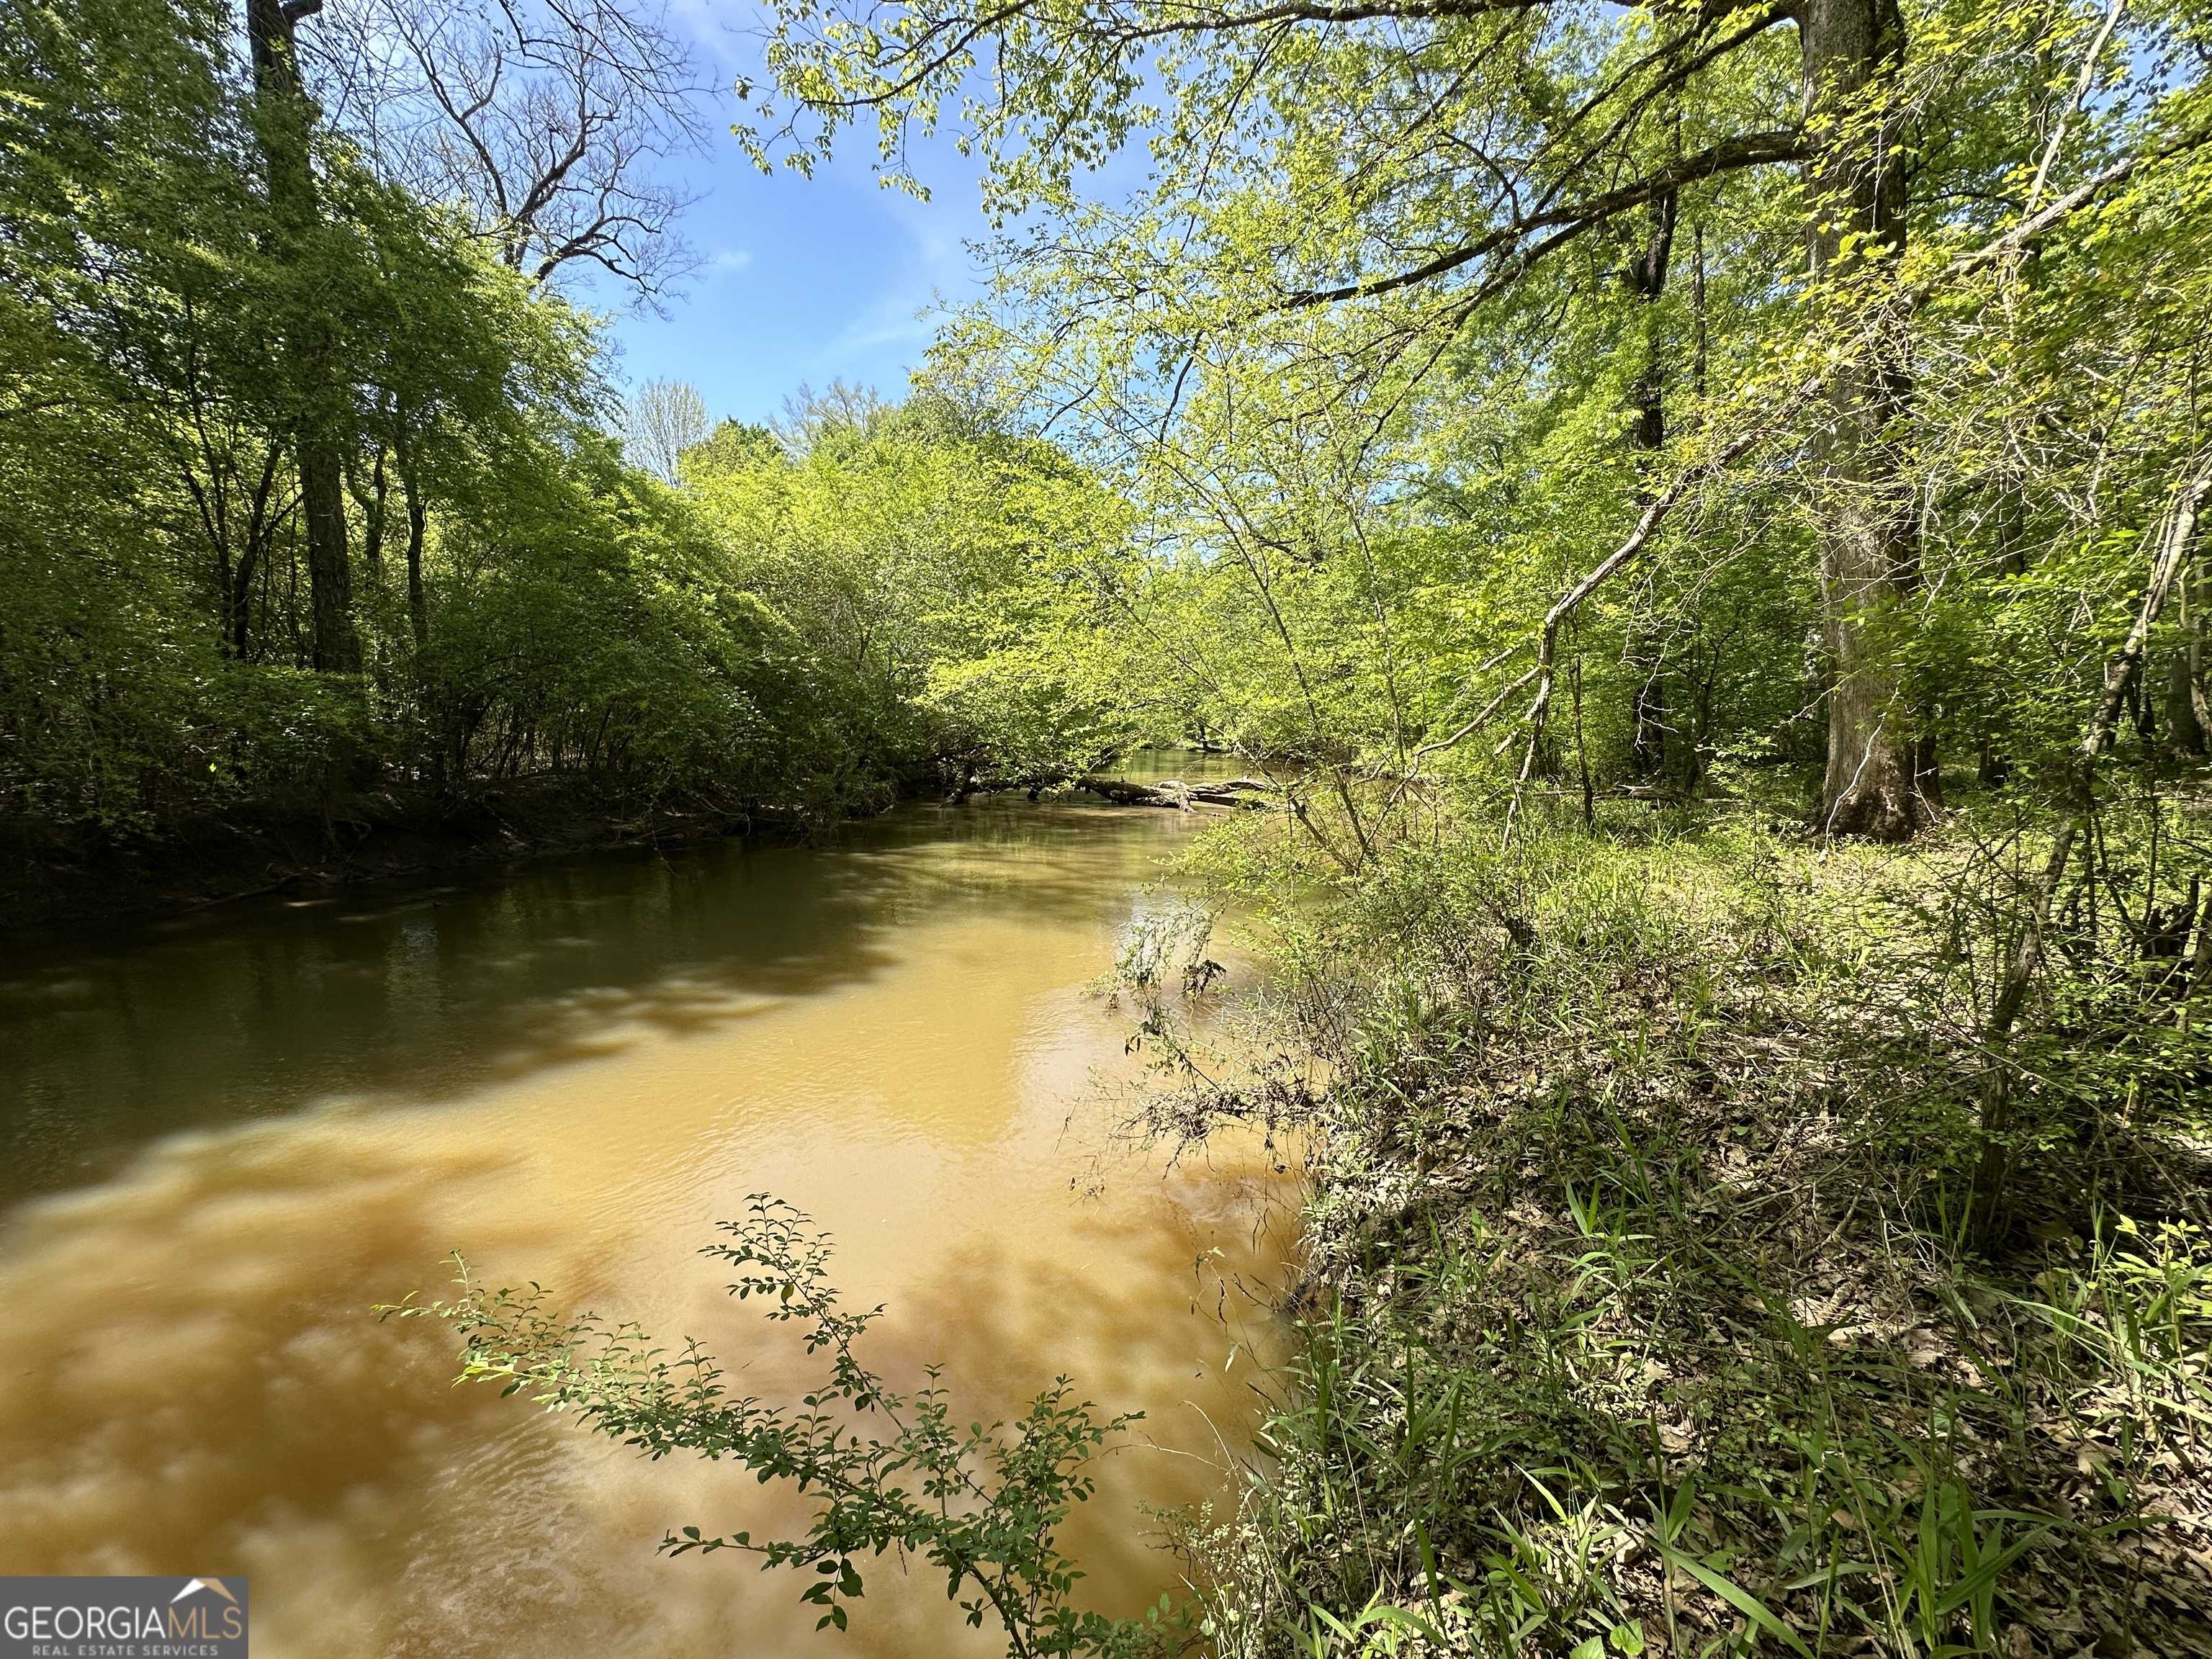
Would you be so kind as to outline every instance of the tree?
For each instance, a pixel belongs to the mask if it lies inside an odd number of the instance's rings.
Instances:
[[[301,77],[295,25],[321,9],[321,0],[246,0],[246,22],[254,74],[256,127],[265,163],[271,222],[270,251],[293,272],[296,307],[283,347],[300,407],[295,443],[313,595],[313,664],[319,669],[343,672],[361,668],[361,647],[355,626],[343,471],[346,395],[341,366],[333,359],[327,321],[319,314],[321,285],[312,274],[319,249],[318,192],[311,152],[317,112]]]
[[[539,283],[593,267],[649,300],[689,273],[696,261],[673,226],[690,198],[663,173],[660,162],[703,144],[709,87],[681,39],[658,13],[608,0],[354,0],[319,41],[315,63],[338,127],[356,137],[383,173],[432,202],[461,206],[501,262]]]
[[[820,392],[805,381],[785,397],[780,416],[772,424],[771,429],[791,454],[804,457],[823,442],[842,437],[864,438],[873,431],[893,406],[872,387],[850,385],[839,379]]]
[[[1911,600],[1920,574],[1910,488],[1894,452],[1909,415],[1909,380],[1892,331],[1873,326],[1864,349],[1843,357],[1826,377],[1826,416],[1816,424],[1814,448],[1826,483],[1819,548],[1823,630],[1829,667],[1827,746],[1820,813],[1826,831],[1901,841],[1930,819],[1939,799],[1933,749],[1882,648],[1882,624]],[[1903,254],[1905,233],[1905,171],[1901,149],[1895,83],[1905,52],[1905,23],[1895,0],[1802,0],[1797,15],[1807,110],[1814,131],[1825,135],[1808,168],[1808,271],[1814,283],[1843,293],[1873,283],[1861,309],[1877,312],[1887,301],[1881,272]]]
[[[685,451],[709,439],[711,430],[704,400],[696,387],[681,381],[657,380],[646,382],[623,405],[622,424],[626,449],[635,465],[672,485],[680,480],[679,463]]]
[[[1601,7],[1567,0],[1361,0],[1351,4],[1093,0],[1071,9],[1027,0],[980,9],[959,0],[857,0],[845,7],[780,6],[769,54],[787,114],[758,111],[743,131],[758,156],[810,167],[848,124],[873,118],[887,177],[918,189],[904,160],[908,135],[952,118],[994,162],[986,198],[1000,223],[1007,302],[1031,317],[1025,337],[1060,361],[1060,390],[1133,444],[1168,434],[1216,356],[1235,350],[1290,373],[1308,365],[1316,402],[1398,375],[1417,380],[1458,351],[1469,327],[1532,289],[1535,277],[1665,203],[1711,198],[1734,177],[1797,170],[1802,283],[1820,338],[1809,343],[1799,308],[1767,354],[1810,361],[1820,398],[1769,400],[1770,447],[1808,434],[1821,482],[1816,538],[1827,696],[1827,763],[1819,817],[1832,831],[1899,839],[1928,820],[1935,778],[1925,710],[1898,675],[1898,635],[1918,588],[1905,463],[1912,404],[1899,351],[1897,275],[1905,267],[1908,134],[1933,89],[1959,84],[1989,40],[1989,18],[1938,31],[1959,68],[1904,79],[1908,27],[1896,0]],[[1089,199],[1081,171],[1140,137],[1152,139],[1153,180],[1126,204]],[[1297,319],[1318,310],[1346,318],[1324,344]]]
[[[755,465],[780,464],[787,456],[771,428],[725,417],[702,442],[686,448],[681,469],[687,482],[696,474],[702,477],[741,471]]]
[[[988,414],[929,387],[897,405],[851,394],[793,398],[804,447],[731,423],[684,457],[687,493],[715,526],[754,590],[794,630],[834,719],[817,746],[911,788],[938,781],[957,793],[978,785],[1041,787],[1087,769],[1127,740],[1122,693],[1132,682],[1109,667],[1110,614],[1100,593],[1131,556],[1127,506],[1098,477],[1051,446],[1000,429]]]

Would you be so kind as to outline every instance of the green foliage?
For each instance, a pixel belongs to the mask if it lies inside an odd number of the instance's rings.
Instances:
[[[2208,1496],[2195,1454],[2212,1372],[2201,1170],[2207,986],[2063,906],[2048,1025],[2017,1064],[2045,1154],[2014,1194],[2014,1230],[1994,1257],[1961,1235],[1984,1057],[1971,1042],[2004,963],[2008,906],[1966,902],[2003,878],[1963,837],[1915,854],[1820,853],[1745,825],[1640,837],[1614,812],[1595,837],[1560,828],[1501,849],[1454,835],[1288,892],[1273,860],[1224,848],[1207,861],[1243,900],[1265,903],[1279,940],[1279,1072],[1326,1078],[1320,1091],[1221,1087],[1211,1061],[1184,1068],[1174,1126],[1262,1115],[1304,1132],[1314,1174],[1304,1341],[1265,1430],[1268,1462],[1239,1516],[1188,1540],[1217,1575],[1206,1613],[1218,1651],[1236,1654],[1730,1652],[2007,1654],[2134,1644],[2185,1652],[2212,1602],[2186,1558]],[[2165,824],[2158,888],[2114,815],[2114,856],[2086,882],[2160,910],[2189,890],[2203,850]],[[1152,1036],[1161,1050],[1196,1039],[1173,1028]]]
[[[766,1320],[794,1326],[807,1354],[822,1358],[826,1374],[795,1406],[731,1395],[718,1364],[693,1342],[672,1359],[639,1329],[550,1312],[543,1290],[487,1291],[465,1274],[455,1301],[382,1310],[386,1315],[432,1316],[453,1326],[463,1344],[464,1379],[494,1382],[657,1458],[680,1452],[736,1462],[763,1484],[786,1485],[811,1501],[814,1516],[803,1535],[757,1538],[750,1531],[710,1535],[690,1525],[663,1540],[670,1553],[734,1550],[811,1575],[800,1600],[823,1609],[817,1626],[847,1629],[865,1589],[864,1564],[888,1554],[921,1559],[937,1571],[969,1626],[997,1625],[1012,1659],[1079,1655],[1113,1659],[1171,1650],[1176,1631],[1164,1603],[1142,1620],[1115,1620],[1073,1605],[1080,1574],[1060,1548],[1058,1532],[1096,1486],[1086,1468],[1137,1418],[1097,1419],[1063,1376],[1014,1422],[958,1427],[936,1367],[914,1392],[896,1390],[860,1357],[866,1335],[884,1310],[848,1311],[829,1279],[830,1246],[803,1213],[765,1194],[755,1194],[744,1220],[722,1224],[731,1238],[702,1252],[736,1267],[731,1294],[758,1302]]]
[[[464,225],[305,121],[306,204],[214,5],[57,0],[0,13],[0,821],[24,839],[106,843],[256,814],[330,822],[379,793],[437,811],[532,781],[611,811],[694,805],[816,823],[923,788],[1051,787],[1146,734],[1231,747],[1285,807],[1216,837],[1212,869],[1281,926],[1285,1052],[1240,1070],[1198,1066],[1173,1018],[1165,956],[1133,959],[1173,1133],[1236,1115],[1314,1137],[1316,1285],[1336,1293],[1269,1431],[1281,1465],[1207,1553],[1224,1567],[1209,1635],[1219,1652],[2007,1651],[2046,1627],[2118,1652],[2212,1619],[2154,1515],[2212,1516],[2197,1468],[2205,1391],[2204,1000],[2212,983],[2212,578],[2198,538],[2160,588],[2147,556],[2201,467],[2212,297],[2212,174],[2201,7],[1942,0],[1850,6],[1262,5],[778,0],[766,52],[775,100],[739,123],[757,159],[811,165],[857,119],[902,185],[908,134],[950,124],[985,160],[998,278],[902,405],[837,386],[771,428],[725,422],[655,479],[621,459],[596,324],[499,264]],[[958,1433],[938,1388],[885,1393],[796,1217],[763,1204],[724,1251],[832,1367],[802,1410],[728,1399],[710,1362],[473,1287],[455,1304],[471,1364],[650,1449],[726,1454],[818,1497],[805,1536],[672,1539],[817,1570],[809,1596],[842,1628],[867,1555],[919,1553],[1019,1652],[1129,1652],[1152,1636],[1074,1613],[1054,1537],[1107,1434],[1063,1384],[1012,1428]],[[319,675],[304,450],[339,448],[363,672]],[[1809,827],[1937,835],[1898,860],[1776,834]],[[1868,772],[1891,777],[1887,816],[1836,817]]]
[[[2142,586],[2140,539],[2202,435],[2197,368],[2207,325],[2201,20],[2191,8],[1934,1],[1897,8],[1855,94],[1813,85],[1814,13],[1575,4],[1271,10],[1135,0],[977,9],[958,0],[793,4],[773,7],[772,90],[740,125],[758,161],[811,167],[850,126],[872,128],[886,181],[910,187],[908,136],[949,128],[985,161],[998,289],[939,340],[940,375],[1001,389],[1122,483],[1156,558],[1114,587],[1153,708],[1272,768],[1288,799],[1329,830],[1338,861],[1366,858],[1443,788],[1676,799],[1717,793],[1801,811],[1868,756],[1836,677],[1875,685],[1881,723],[1949,764],[1922,793],[2053,779]],[[1819,270],[1804,252],[1835,214],[1802,184],[1899,158],[1907,174],[1893,233],[1855,222]],[[2202,566],[2152,645],[2178,708],[2204,701]],[[1898,538],[1879,592],[1863,595],[1832,567],[1869,511]],[[1905,374],[1910,386],[1863,427],[1834,404],[1851,373]],[[2180,758],[2203,760],[2202,720],[2154,708],[2146,720]],[[1606,562],[1670,481],[1686,485],[1633,558]],[[1530,662],[1553,606],[1564,605],[1548,669]],[[1099,165],[1141,148],[1143,168]]]
[[[1043,785],[1088,767],[1128,740],[1121,700],[1093,650],[1112,617],[1100,589],[1127,564],[1125,509],[1098,481],[1047,445],[995,430],[927,392],[904,406],[859,418],[817,417],[796,458],[742,429],[726,429],[685,457],[686,478],[703,514],[810,654],[806,669],[844,725],[820,745],[854,771],[904,781],[943,772],[952,785]]]
[[[0,628],[0,828],[27,842],[86,848],[174,838],[206,822],[344,818],[373,800],[434,817],[488,790],[546,785],[610,812],[672,806],[811,822],[872,809],[925,783],[1050,783],[1125,740],[1115,694],[1084,665],[1087,573],[1121,557],[1127,513],[1091,473],[943,398],[872,407],[866,430],[828,422],[795,461],[768,430],[726,424],[684,463],[688,483],[674,491],[626,465],[599,427],[613,414],[597,324],[501,264],[463,219],[412,197],[326,135],[314,137],[314,222],[280,222],[223,13],[119,0],[9,9],[0,104],[0,561],[14,597]],[[338,434],[354,607],[368,673],[356,683],[313,679],[316,574],[307,545],[301,434]],[[286,371],[304,339],[329,372],[312,387]]]

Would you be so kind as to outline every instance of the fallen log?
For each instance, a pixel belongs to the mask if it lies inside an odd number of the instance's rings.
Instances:
[[[1265,808],[1272,787],[1263,780],[1247,777],[1188,782],[1179,780],[1163,780],[1157,783],[1144,783],[1100,775],[1087,775],[1073,780],[1073,787],[1099,795],[1116,805],[1155,806],[1188,811],[1198,805],[1237,808]]]

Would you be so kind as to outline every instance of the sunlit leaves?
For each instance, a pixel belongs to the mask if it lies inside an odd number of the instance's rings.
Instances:
[[[796,1333],[805,1352],[823,1362],[823,1378],[792,1406],[731,1395],[719,1364],[694,1342],[672,1357],[636,1327],[555,1313],[544,1290],[490,1291],[463,1272],[456,1299],[385,1310],[404,1316],[433,1316],[457,1329],[466,1379],[494,1382],[657,1458],[682,1451],[736,1462],[762,1484],[792,1487],[813,1510],[805,1531],[777,1538],[744,1530],[714,1535],[687,1524],[662,1544],[672,1554],[733,1550],[811,1574],[799,1601],[823,1609],[817,1626],[847,1630],[866,1586],[860,1563],[886,1555],[921,1559],[940,1573],[967,1624],[997,1626],[1015,1659],[1055,1656],[1123,1659],[1170,1650],[1175,1624],[1164,1606],[1141,1620],[1115,1620],[1070,1604],[1080,1573],[1063,1553],[1057,1534],[1074,1510],[1096,1492],[1091,1464],[1136,1418],[1099,1419],[1062,1376],[1012,1422],[960,1425],[934,1367],[915,1391],[896,1389],[861,1357],[882,1309],[848,1310],[829,1279],[830,1245],[805,1214],[766,1194],[753,1195],[744,1219],[722,1224],[728,1239],[702,1251],[737,1270],[729,1291]]]

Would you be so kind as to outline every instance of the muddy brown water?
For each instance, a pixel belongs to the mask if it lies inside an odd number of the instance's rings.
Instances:
[[[889,1304],[872,1352],[897,1380],[942,1361],[961,1417],[1006,1413],[1063,1370],[1104,1408],[1147,1413],[1070,1536],[1092,1604],[1133,1611],[1176,1583],[1146,1508],[1232,1498],[1224,1453],[1247,1445],[1259,1406],[1255,1374],[1278,1340],[1262,1302],[1288,1251],[1287,1180],[1257,1147],[1166,1165],[1110,1135],[1129,1020],[1093,988],[1133,923],[1171,898],[1160,870],[1194,817],[1014,798],[906,808],[823,848],[715,847],[671,858],[601,855],[477,884],[254,906],[75,940],[0,945],[0,1571],[247,1574],[254,1652],[264,1659],[398,1655],[966,1655],[1001,1650],[960,1624],[934,1571],[877,1561],[849,1635],[815,1634],[801,1575],[760,1572],[742,1558],[657,1555],[672,1528],[768,1532],[797,1513],[739,1470],[682,1457],[655,1464],[482,1387],[455,1389],[449,1334],[428,1322],[378,1322],[371,1305],[444,1288],[454,1250],[496,1282],[539,1281],[567,1304],[703,1340],[746,1393],[795,1395],[814,1373],[789,1334],[724,1295],[728,1273],[696,1253],[756,1190],[787,1197],[836,1235],[838,1282],[855,1303]]]

